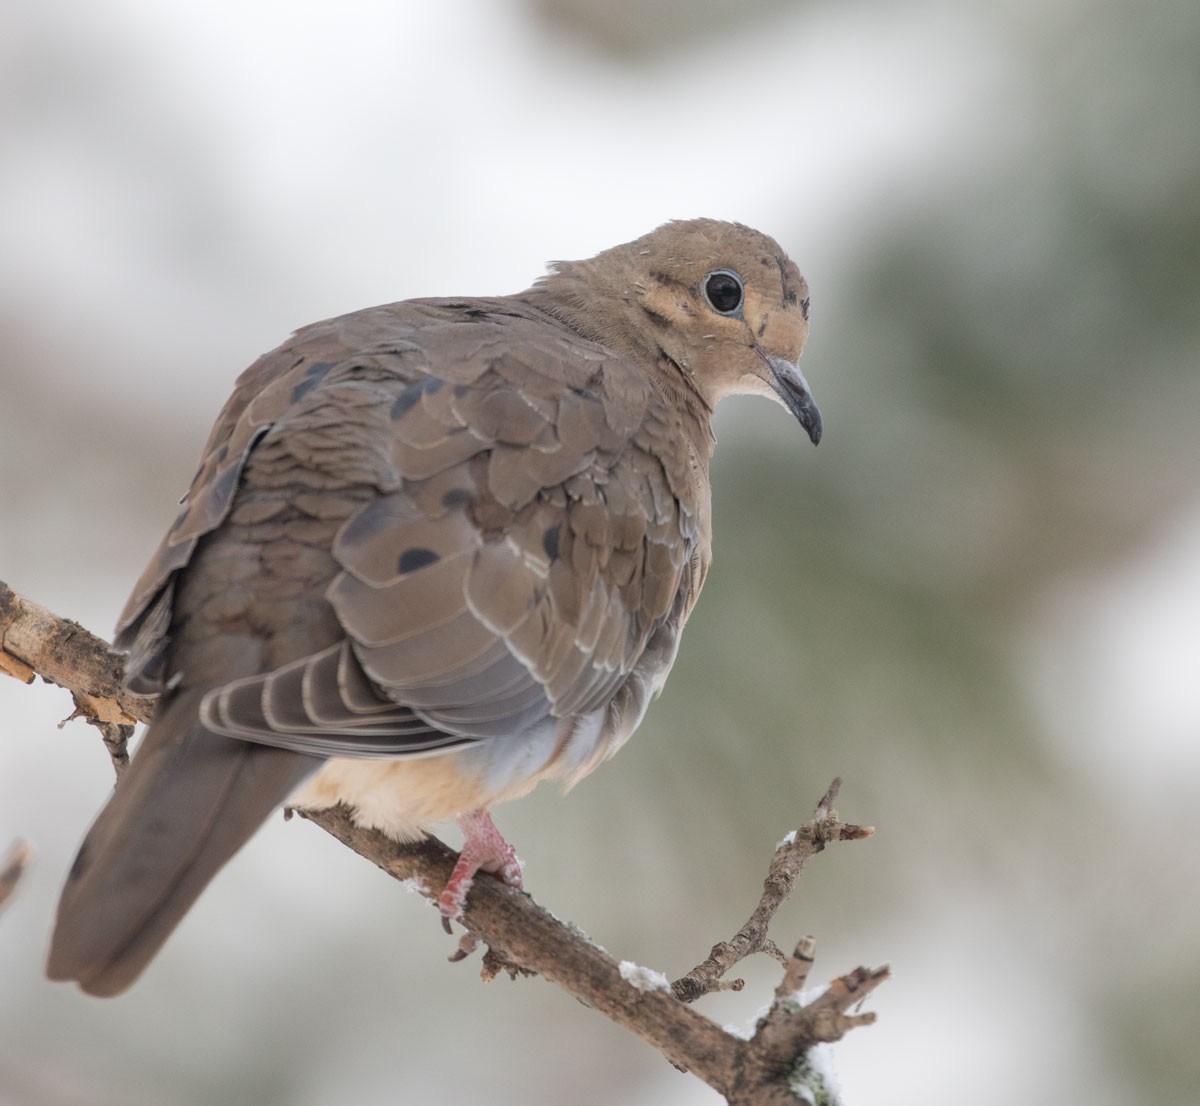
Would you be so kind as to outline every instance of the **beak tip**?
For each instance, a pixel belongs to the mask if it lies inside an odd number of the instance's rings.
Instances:
[[[808,417],[801,420],[804,427],[808,434],[813,445],[818,446],[823,436],[823,419],[820,411],[816,404],[811,399],[804,414]]]
[[[780,359],[770,359],[774,390],[805,430],[814,446],[818,445],[823,435],[823,420],[802,373],[794,363]]]

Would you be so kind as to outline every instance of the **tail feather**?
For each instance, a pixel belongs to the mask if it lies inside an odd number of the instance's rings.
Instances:
[[[164,703],[116,791],[91,828],[80,850],[62,893],[47,969],[51,980],[76,980],[84,991],[101,997],[119,994],[134,982],[215,874],[301,782],[320,767],[322,759],[227,738],[209,732],[197,722],[200,692],[187,691]]]

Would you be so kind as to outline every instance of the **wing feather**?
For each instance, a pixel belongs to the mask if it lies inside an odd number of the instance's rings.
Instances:
[[[203,699],[203,722],[219,733],[321,755],[411,755],[525,731],[615,705],[617,714],[633,710],[619,691],[648,662],[630,690],[658,685],[663,658],[647,645],[666,619],[691,605],[674,601],[689,585],[689,563],[705,536],[696,521],[707,505],[689,502],[686,482],[653,453],[671,415],[639,369],[539,318],[470,315],[432,301],[382,308],[311,328],[246,373],[218,425],[178,523],[138,588],[125,623],[150,675],[174,576],[198,541],[234,511],[245,525],[279,526],[280,541],[305,535],[296,519],[236,493],[240,480],[276,481],[290,504],[316,521],[345,515],[345,495],[335,479],[288,492],[293,454],[325,472],[339,448],[339,426],[320,422],[322,412],[368,408],[353,428],[374,437],[355,446],[366,461],[343,461],[345,480],[376,481],[379,490],[341,526],[331,551],[339,571],[324,593],[343,638],[291,663],[217,687]],[[300,424],[312,428],[301,449],[246,470],[246,461],[265,433],[282,445]]]

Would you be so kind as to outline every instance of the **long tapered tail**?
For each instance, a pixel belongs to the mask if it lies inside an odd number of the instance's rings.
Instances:
[[[225,738],[203,728],[197,721],[201,691],[185,691],[166,702],[160,709],[121,783],[85,838],[62,893],[47,969],[51,980],[76,980],[84,991],[101,997],[119,994],[134,982],[215,874],[300,783],[324,762],[319,758]]]

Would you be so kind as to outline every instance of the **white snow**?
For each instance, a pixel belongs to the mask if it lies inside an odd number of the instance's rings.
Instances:
[[[842,1101],[842,1092],[833,1060],[833,1050],[829,1044],[819,1043],[811,1048],[797,1066],[790,1084],[791,1088],[802,1100],[814,1106],[838,1106]]]
[[[640,991],[646,992],[661,991],[670,993],[670,982],[664,974],[653,969],[641,966],[631,961],[620,961],[619,968],[621,978]]]

